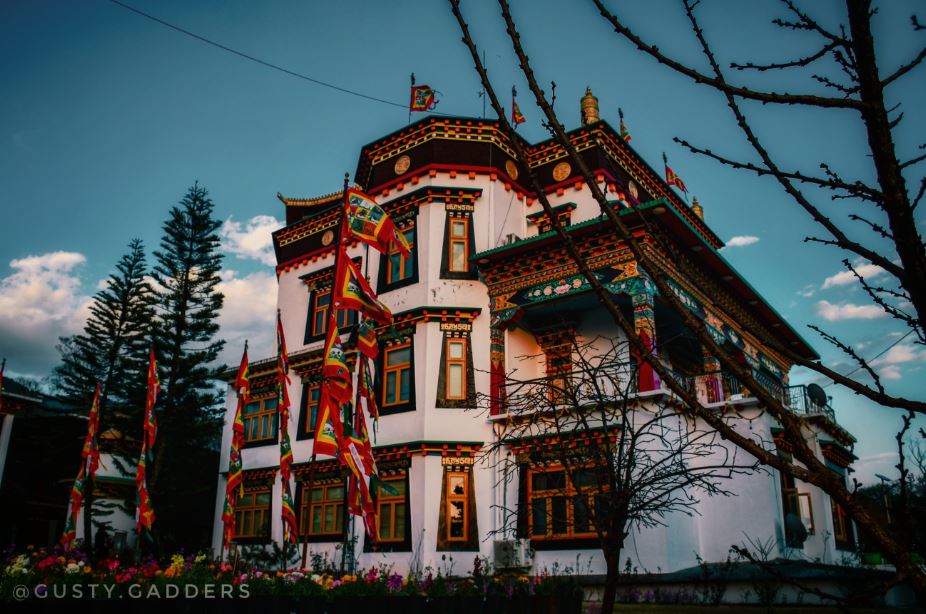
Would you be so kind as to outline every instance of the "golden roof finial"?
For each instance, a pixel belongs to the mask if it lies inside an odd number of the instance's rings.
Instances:
[[[703,207],[699,203],[698,198],[694,196],[691,207],[693,211],[700,219],[704,220],[704,214]]]
[[[587,86],[585,96],[582,97],[581,102],[582,125],[585,126],[598,122],[600,119],[600,111],[597,97],[593,95],[590,86]]]

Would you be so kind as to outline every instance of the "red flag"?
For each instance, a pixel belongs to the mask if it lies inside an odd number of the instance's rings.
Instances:
[[[526,120],[519,108],[516,102],[513,97],[512,102],[512,124],[516,127],[522,123],[524,123]]]
[[[378,341],[375,329],[375,325],[371,319],[364,319],[359,325],[357,329],[357,350],[364,356],[371,359],[375,359],[379,353]]]
[[[337,456],[340,449],[343,432],[340,407],[323,389],[320,395],[316,423],[314,427],[314,453],[332,456]]]
[[[437,103],[436,92],[430,86],[424,85],[412,85],[411,90],[411,96],[409,110],[411,112],[425,112],[435,107]]]
[[[392,315],[389,309],[384,304],[380,302],[367,281],[351,258],[342,250],[339,256],[332,303],[335,309],[354,309],[382,324],[388,324],[392,322]]]
[[[136,476],[138,518],[135,526],[139,535],[145,530],[151,531],[155,519],[155,515],[146,483],[146,466],[151,457],[154,448],[157,432],[156,417],[154,409],[160,384],[158,376],[156,359],[152,348],[150,353],[149,366],[147,380],[147,394],[141,450],[137,467]]]
[[[383,253],[387,253],[393,243],[405,259],[411,256],[411,248],[403,233],[398,230],[391,219],[372,197],[357,189],[351,188],[346,194],[348,211],[347,239],[354,238],[368,244]]]
[[[346,353],[342,344],[337,326],[332,317],[327,332],[322,371],[324,378],[322,384],[322,396],[327,394],[337,401],[344,403],[351,401],[352,395],[351,372],[346,361]]]

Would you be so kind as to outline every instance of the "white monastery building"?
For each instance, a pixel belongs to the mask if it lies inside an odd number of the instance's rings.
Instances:
[[[661,297],[606,222],[580,175],[557,142],[522,143],[527,157],[521,160],[495,120],[429,116],[362,147],[353,180],[388,213],[413,247],[410,259],[352,244],[347,253],[360,260],[374,290],[395,316],[392,328],[382,331],[374,381],[380,413],[372,449],[382,478],[392,487],[374,492],[379,534],[375,545],[365,538],[362,522],[345,516],[345,471],[337,459],[320,455],[312,470],[312,434],[318,403],[322,355],[343,193],[310,198],[278,197],[285,207],[287,225],[274,233],[279,308],[290,355],[291,441],[300,545],[337,561],[353,534],[358,567],[392,563],[400,574],[415,566],[441,568],[452,555],[456,573],[466,573],[476,555],[539,570],[580,566],[583,573],[603,573],[605,565],[599,543],[571,497],[551,489],[573,486],[552,463],[535,463],[530,440],[499,453],[511,461],[504,466],[483,454],[513,416],[489,394],[517,380],[570,377],[570,346],[561,340],[623,337],[567,254],[524,176],[532,168],[559,217],[604,285],[637,329],[653,336],[660,359],[690,385],[705,406],[735,413],[741,429],[789,454],[775,421],[740,383],[722,371]],[[751,367],[756,379],[803,417],[809,441],[833,471],[847,477],[855,439],[836,423],[833,411],[820,388],[788,385],[789,362],[780,355],[764,353],[748,330],[760,330],[811,359],[817,354],[721,255],[723,244],[705,222],[703,209],[680,198],[610,125],[598,118],[597,100],[588,92],[582,103],[582,126],[569,134],[598,183],[621,210],[641,241],[659,253],[650,235],[658,232],[698,273],[696,278],[682,276],[665,253],[661,259],[677,294],[713,335]],[[768,471],[736,476],[727,486],[736,496],[700,498],[693,515],[671,513],[664,526],[631,532],[621,554],[642,570],[668,572],[726,558],[730,546],[749,538],[774,544],[773,557],[788,556],[838,563],[855,542],[852,524],[820,489]],[[276,356],[250,363],[252,399],[245,412],[244,495],[238,499],[236,545],[283,543],[276,398]],[[214,550],[221,551],[225,475],[236,405],[233,370],[228,372],[229,389],[213,535]],[[672,396],[646,364],[635,370],[632,394],[642,408],[670,403]],[[339,324],[350,355],[356,319],[345,312]]]

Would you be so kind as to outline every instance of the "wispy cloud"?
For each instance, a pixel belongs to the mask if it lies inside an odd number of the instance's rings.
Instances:
[[[812,284],[806,284],[802,289],[797,291],[797,294],[803,297],[808,298],[813,296],[816,292],[816,286]]]
[[[746,235],[739,235],[732,237],[726,241],[725,247],[729,248],[742,247],[748,246],[756,243],[760,241],[760,238],[756,236]]]
[[[253,359],[271,355],[275,337],[274,321],[277,299],[277,280],[273,273],[256,272],[240,278],[234,270],[223,270],[221,274],[222,279],[217,288],[224,296],[223,306],[218,319],[220,327],[220,336],[227,342],[223,354],[219,359],[226,364],[237,364],[244,341],[248,339],[251,350],[250,354]]]
[[[821,300],[816,303],[816,313],[828,321],[839,321],[853,319],[874,319],[886,317],[887,313],[882,309],[876,305],[856,305],[851,303],[835,304],[825,300]]]
[[[86,319],[91,298],[81,293],[81,281],[77,271],[87,262],[85,255],[74,252],[57,251],[13,260],[8,264],[14,272],[0,280],[0,354],[11,358],[10,367],[23,374],[46,375],[57,362],[56,345],[60,336],[70,335],[81,330]]]
[[[259,215],[253,217],[244,223],[235,221],[230,217],[224,222],[220,231],[222,246],[225,251],[242,259],[254,259],[271,266],[276,264],[272,243],[271,233],[284,224],[272,216]]]
[[[845,270],[828,277],[824,281],[822,285],[822,289],[826,289],[837,286],[842,286],[850,284],[858,280],[851,270]],[[872,279],[886,272],[881,266],[868,263],[857,263],[852,266],[858,274],[867,280]]]
[[[911,363],[926,361],[926,348],[921,348],[912,344],[899,344],[891,348],[882,356],[869,362],[870,366],[878,371],[879,376],[885,379],[894,381],[902,379],[902,374],[901,365],[908,365]]]

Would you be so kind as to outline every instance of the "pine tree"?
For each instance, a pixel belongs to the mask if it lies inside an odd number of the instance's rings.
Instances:
[[[81,408],[89,407],[97,381],[101,384],[101,413],[104,430],[113,426],[107,422],[116,414],[127,410],[139,385],[137,376],[143,369],[153,318],[153,291],[146,278],[147,268],[142,240],[134,239],[128,245],[129,250],[117,263],[115,272],[109,276],[105,287],[95,295],[83,333],[60,339],[61,363],[55,370],[54,382],[60,395]]]
[[[219,328],[216,320],[224,298],[217,290],[222,257],[219,252],[218,221],[213,218],[214,206],[205,189],[195,184],[177,206],[173,207],[165,224],[153,274],[158,296],[157,325],[154,332],[156,351],[161,373],[162,391],[158,401],[158,437],[150,483],[162,548],[175,546],[193,547],[206,540],[211,522],[218,458],[217,447],[222,421],[222,395],[214,383],[217,358],[225,342],[215,338]]]
[[[105,433],[106,451],[111,453],[119,471],[125,475],[131,475],[132,444],[140,430],[140,413],[137,402],[144,394],[144,363],[151,340],[150,334],[153,321],[153,291],[146,278],[147,266],[142,240],[134,239],[106,282],[106,287],[97,293],[89,309],[90,313],[82,334],[60,339],[61,364],[55,369],[53,380],[59,394],[81,412],[89,407],[97,381],[101,385],[100,408],[100,434]],[[85,536],[92,531],[90,520],[99,528],[108,524],[105,518],[113,512],[107,505],[93,501],[91,487],[85,499],[86,506],[93,509],[93,514],[85,514]]]

